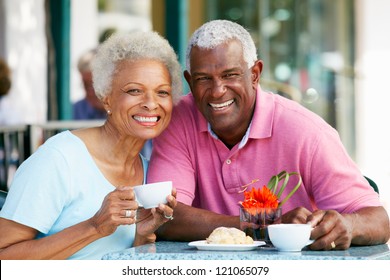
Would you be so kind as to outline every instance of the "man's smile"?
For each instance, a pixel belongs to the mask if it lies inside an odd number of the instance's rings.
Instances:
[[[234,103],[234,99],[232,99],[225,102],[221,103],[209,103],[210,106],[215,110],[221,110],[229,106]]]

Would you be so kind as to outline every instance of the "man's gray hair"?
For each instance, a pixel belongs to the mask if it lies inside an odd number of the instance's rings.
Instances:
[[[244,60],[247,64],[248,68],[252,67],[257,59],[257,53],[255,45],[253,40],[250,34],[245,28],[238,24],[234,22],[226,20],[213,20],[202,25],[200,28],[195,31],[190,39],[186,52],[186,69],[190,72],[190,54],[193,47],[198,47],[202,49],[212,49],[220,45],[225,43],[230,40],[237,40],[241,43],[243,50],[243,56]]]
[[[108,95],[111,91],[113,75],[115,72],[118,63],[124,60],[136,61],[146,59],[154,60],[162,62],[168,69],[172,83],[172,94],[173,102],[176,103],[182,94],[182,84],[181,73],[182,71],[175,52],[168,41],[155,32],[136,32],[132,33],[115,33],[100,45],[98,49],[95,57],[92,62],[92,66],[93,84],[97,97],[101,99]]]

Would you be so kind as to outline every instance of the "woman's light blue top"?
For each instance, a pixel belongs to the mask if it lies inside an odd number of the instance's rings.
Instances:
[[[0,217],[2,217],[33,228],[39,231],[37,238],[49,236],[90,218],[99,210],[106,195],[115,188],[103,175],[95,163],[82,140],[69,131],[65,131],[50,138],[31,156],[20,166],[16,173],[5,203],[0,213]],[[109,236],[96,240],[70,257],[70,259],[100,259],[106,253],[132,247],[135,235],[135,224],[126,226],[119,226],[115,232]],[[148,162],[141,154],[144,171],[144,184]]]

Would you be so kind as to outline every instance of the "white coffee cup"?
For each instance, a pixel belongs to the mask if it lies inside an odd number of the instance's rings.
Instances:
[[[165,204],[167,203],[167,196],[171,194],[172,190],[172,181],[166,181],[162,182],[159,182],[147,184],[140,185],[134,187],[134,190],[139,206],[148,209],[157,207],[160,203]]]
[[[273,224],[268,226],[268,231],[269,237],[272,243],[277,250],[284,252],[294,252],[301,251],[305,246],[309,245],[314,242],[314,240],[310,240],[310,236],[312,228],[311,224]]]

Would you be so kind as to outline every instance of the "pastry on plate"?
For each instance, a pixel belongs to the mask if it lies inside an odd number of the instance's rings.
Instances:
[[[206,237],[206,242],[210,244],[254,244],[253,240],[250,236],[246,236],[246,234],[242,231],[236,228],[219,227],[213,230],[213,231],[207,239]]]

